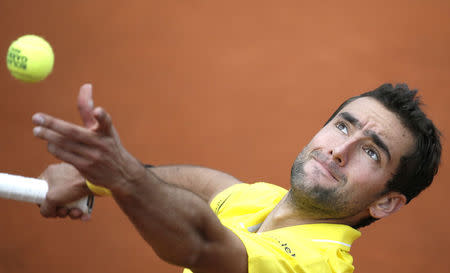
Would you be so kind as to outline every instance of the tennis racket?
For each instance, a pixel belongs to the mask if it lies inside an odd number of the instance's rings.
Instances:
[[[33,203],[40,204],[44,201],[48,190],[48,185],[46,181],[39,179],[26,177],[4,173],[0,173],[0,198],[10,199],[20,201]],[[90,195],[79,200],[66,205],[67,208],[77,208],[81,210],[84,214],[90,214],[93,206],[94,196]]]

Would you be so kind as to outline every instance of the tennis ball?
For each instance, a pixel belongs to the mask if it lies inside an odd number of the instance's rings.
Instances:
[[[44,79],[52,72],[54,61],[54,54],[51,45],[41,37],[34,35],[25,35],[20,37],[11,44],[8,51],[6,60],[7,62],[7,66],[13,77],[24,82],[38,82]]]

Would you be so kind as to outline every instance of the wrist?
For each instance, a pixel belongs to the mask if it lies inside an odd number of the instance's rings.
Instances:
[[[108,189],[104,187],[96,185],[92,183],[87,180],[85,180],[85,183],[88,189],[94,194],[98,196],[111,196],[112,194],[111,190]],[[153,165],[147,164],[143,164],[144,167],[147,168],[151,168],[155,166]]]

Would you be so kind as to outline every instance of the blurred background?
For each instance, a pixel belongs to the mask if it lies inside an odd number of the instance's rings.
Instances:
[[[79,87],[88,81],[94,85],[94,100],[111,114],[125,147],[142,162],[154,164],[189,163],[219,169],[247,182],[266,181],[288,188],[291,163],[301,150],[343,100],[364,91],[371,90],[386,82],[404,82],[419,90],[426,105],[424,109],[442,131],[444,148],[442,167],[433,185],[409,205],[393,216],[361,230],[363,235],[352,247],[356,272],[447,272],[450,265],[448,246],[450,242],[448,212],[450,201],[448,197],[450,172],[447,139],[450,129],[450,49],[450,2],[442,0],[355,1],[304,1],[284,0],[234,1],[171,0],[161,1],[97,1],[93,0],[59,1],[44,0],[38,1],[2,0],[0,4],[0,112],[2,127],[0,137],[0,171],[27,176],[38,176],[49,164],[59,162],[47,153],[45,144],[32,136],[32,113],[40,111],[80,124],[75,102]],[[180,268],[162,262],[145,243],[112,199],[97,197],[92,221],[85,223],[68,220],[42,218],[36,205],[0,199],[0,272],[163,272],[181,272]],[[25,34],[40,34],[52,44],[55,54],[55,70],[45,81],[35,84],[25,84],[11,77],[5,66],[6,52],[11,42]]]

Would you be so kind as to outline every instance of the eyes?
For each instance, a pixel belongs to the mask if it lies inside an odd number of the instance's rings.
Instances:
[[[338,122],[336,125],[337,128],[345,134],[348,135],[348,130],[346,125],[344,125],[346,124],[342,122]]]
[[[369,156],[369,157],[378,162],[380,159],[378,153],[374,150],[370,148],[363,148],[363,149]]]
[[[381,158],[380,157],[378,151],[370,145],[369,146],[365,146],[362,148],[365,153],[373,160],[377,162],[379,162]],[[347,125],[343,122],[337,122],[335,126],[336,126],[336,128],[344,134],[347,135],[349,134],[349,130]]]

